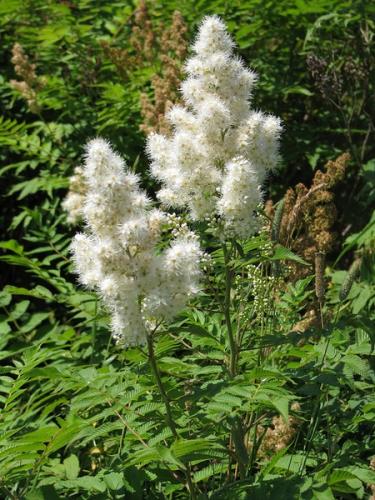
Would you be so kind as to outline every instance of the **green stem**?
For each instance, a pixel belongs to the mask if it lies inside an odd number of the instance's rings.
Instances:
[[[96,343],[97,329],[97,324],[98,304],[98,299],[99,298],[95,297],[94,314],[94,316],[92,328],[92,341],[91,346],[92,344],[92,350],[90,358],[90,363],[93,363],[95,350]]]
[[[179,437],[175,423],[173,419],[170,402],[168,397],[165,391],[157,365],[155,355],[152,334],[147,335],[148,352],[148,356],[152,371],[156,381],[157,385],[165,406],[166,410],[166,416],[167,422],[175,439],[178,439]]]
[[[222,247],[223,249],[225,264],[225,290],[224,313],[225,321],[227,328],[228,336],[230,347],[230,355],[229,372],[231,377],[234,377],[236,375],[237,367],[237,348],[233,332],[230,311],[230,297],[232,282],[232,274],[231,270],[229,266],[229,257],[227,248],[225,242]]]
[[[167,423],[175,439],[179,439],[180,437],[175,423],[173,418],[170,401],[164,388],[159,370],[157,365],[155,353],[154,349],[153,336],[155,331],[147,335],[148,357],[152,371],[158,387],[159,391],[164,403],[166,411],[166,417]],[[195,487],[193,481],[192,481],[190,464],[188,463],[186,467],[185,475],[187,484],[191,499],[194,500],[196,499]]]
[[[310,452],[313,439],[321,417],[321,401],[323,393],[324,387],[324,383],[321,383],[319,387],[319,391],[317,396],[310,421],[308,433],[304,447],[305,456],[303,461],[301,465],[300,473],[306,465]],[[319,374],[321,374],[325,366],[325,363],[330,343],[330,337],[327,337],[324,351],[323,355],[322,360],[319,367]],[[333,327],[337,324],[339,313],[339,307],[335,315],[333,322]],[[320,304],[320,313],[321,317],[322,329],[324,328],[323,315],[322,308],[322,304]]]
[[[229,263],[229,254],[225,242],[222,246],[223,250],[225,265],[225,289],[224,312],[225,321],[227,329],[230,349],[229,374],[231,378],[235,377],[237,373],[237,362],[238,350],[232,327],[231,314],[230,310],[231,302],[232,274]],[[240,417],[235,417],[232,425],[231,434],[234,445],[241,479],[246,478],[246,470],[248,462],[248,453],[244,442],[245,434],[242,422]]]

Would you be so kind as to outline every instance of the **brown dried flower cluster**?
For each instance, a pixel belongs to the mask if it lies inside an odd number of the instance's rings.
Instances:
[[[135,63],[139,65],[143,65],[145,61],[153,61],[154,57],[156,34],[154,30],[152,22],[149,15],[147,5],[145,0],[140,0],[139,5],[134,13],[134,24],[132,27],[132,34],[130,38],[130,44],[134,50],[135,54]]]
[[[117,71],[121,77],[121,78],[125,79],[127,77],[129,66],[129,55],[127,50],[117,47],[113,47],[108,41],[102,40],[99,42],[102,48],[105,55],[111,62],[115,66]]]
[[[14,43],[12,50],[12,56],[11,61],[14,67],[15,73],[23,80],[11,80],[10,82],[11,86],[21,94],[27,102],[30,111],[37,113],[39,112],[40,108],[37,101],[37,93],[44,85],[43,79],[36,74],[36,66],[30,62],[28,57],[19,43]]]
[[[334,195],[332,191],[339,182],[343,180],[350,157],[349,153],[344,153],[334,161],[328,161],[323,171],[317,171],[314,176],[311,187],[307,188],[304,184],[300,183],[294,188],[289,188],[285,195],[282,215],[277,233],[277,241],[289,248],[302,257],[308,262],[313,263],[317,253],[327,254],[332,250],[336,237],[333,228],[337,214],[334,202]],[[308,268],[293,262],[291,276],[293,280],[304,276],[310,272]],[[269,216],[274,217],[275,211],[270,202],[266,208]]]
[[[108,58],[115,66],[121,78],[126,79],[129,77],[129,73],[135,68],[143,67],[145,63],[149,63],[153,61],[155,57],[155,34],[151,20],[149,16],[147,6],[145,0],[141,0],[137,8],[132,15],[132,19],[131,34],[129,40],[130,50],[127,48],[115,47],[106,41],[100,41],[100,44],[105,54]]]
[[[294,332],[303,333],[311,328],[315,328],[320,326],[320,322],[317,313],[317,312],[314,308],[309,310],[304,314],[304,315],[302,319],[293,325],[292,330]]]
[[[187,27],[180,12],[174,11],[171,26],[167,28],[160,23],[157,27],[152,23],[145,0],[141,0],[132,17],[133,21],[132,32],[129,40],[130,50],[111,46],[107,41],[102,41],[101,45],[105,54],[116,67],[119,74],[122,78],[127,79],[132,69],[153,65],[159,69],[151,80],[151,87],[152,91],[150,94],[143,92],[141,96],[141,111],[143,122],[140,128],[146,133],[156,131],[167,134],[171,129],[165,118],[166,113],[172,104],[178,100],[178,93],[182,76],[181,72],[182,62],[185,58],[188,47],[186,34]]]
[[[280,416],[275,416],[272,420],[272,424],[264,433],[264,429],[261,425],[258,429],[258,434],[260,435],[264,434],[261,444],[258,451],[258,456],[261,458],[266,458],[288,446],[292,441],[298,431],[298,427],[300,420],[295,416],[288,416],[288,423]],[[300,411],[300,406],[297,402],[292,404],[291,409],[294,413]]]
[[[178,92],[181,82],[182,77],[181,70],[182,63],[187,53],[187,41],[186,36],[187,28],[180,12],[175,11],[173,15],[171,27],[163,32],[160,45],[161,53],[159,57],[161,64],[161,70],[159,75],[155,75],[152,79],[151,84],[153,91],[153,100],[144,92],[141,97],[141,111],[144,121],[140,128],[146,133],[156,131],[165,134],[170,133],[170,126],[165,117],[166,113],[174,103],[178,102]]]

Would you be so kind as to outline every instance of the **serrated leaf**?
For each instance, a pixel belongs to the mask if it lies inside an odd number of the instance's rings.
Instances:
[[[278,244],[277,244],[274,251],[273,255],[267,259],[274,261],[283,260],[291,260],[303,265],[310,266],[310,264],[308,263],[299,256],[294,253],[290,250]]]
[[[79,460],[78,459],[76,455],[70,455],[70,456],[65,459],[64,458],[63,464],[65,468],[65,471],[67,479],[71,480],[77,478],[79,474],[80,468]]]
[[[112,472],[112,473],[104,475],[103,479],[105,483],[110,490],[118,490],[122,488],[124,484],[124,481],[123,474],[121,473]]]

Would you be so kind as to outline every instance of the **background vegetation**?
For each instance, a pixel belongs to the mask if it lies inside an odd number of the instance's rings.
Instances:
[[[374,334],[375,153],[374,4],[365,1],[321,0],[207,0],[179,2],[171,0],[149,2],[148,12],[136,2],[88,0],[1,0],[0,5],[0,94],[1,222],[0,367],[0,489],[5,498],[49,499],[60,498],[187,498],[180,472],[190,463],[199,498],[318,498],[367,498],[375,489],[375,478],[369,463],[375,454],[373,428],[375,413],[373,360]],[[176,321],[157,342],[156,353],[178,425],[189,433],[174,442],[164,420],[164,409],[143,350],[116,348],[109,338],[106,315],[94,295],[76,286],[69,255],[69,244],[77,226],[69,223],[63,205],[74,169],[80,164],[85,142],[99,134],[109,139],[153,193],[154,187],[146,177],[145,131],[166,127],[160,116],[176,98],[187,43],[204,14],[221,14],[236,40],[242,57],[261,75],[254,99],[259,108],[281,117],[284,124],[281,168],[267,183],[267,215],[270,227],[232,254],[234,269],[246,269],[238,288],[248,287],[258,276],[259,288],[242,293],[251,303],[249,349],[244,354],[244,375],[229,384],[221,374],[226,352],[223,316],[212,308],[210,293]],[[244,478],[229,464],[225,438],[229,424],[236,418],[249,419],[248,469]],[[314,291],[315,252],[324,250],[326,292]],[[213,249],[214,262],[221,272],[211,287],[221,293],[225,282],[222,250]],[[346,152],[350,154],[340,163],[324,165]],[[307,195],[320,182],[319,193]],[[185,24],[174,12],[180,10]]]

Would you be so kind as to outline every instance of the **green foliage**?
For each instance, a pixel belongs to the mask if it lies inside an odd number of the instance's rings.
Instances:
[[[222,14],[236,38],[242,55],[262,76],[255,96],[258,107],[282,116],[286,130],[282,148],[283,163],[269,186],[270,195],[281,198],[289,185],[310,180],[314,169],[343,150],[351,150],[352,167],[338,196],[340,245],[330,259],[326,274],[329,281],[321,320],[297,328],[315,306],[313,275],[293,283],[283,271],[290,261],[305,265],[304,259],[261,234],[245,243],[229,242],[229,258],[207,237],[214,268],[199,299],[155,339],[156,359],[178,434],[174,435],[166,418],[165,402],[153,377],[146,349],[120,349],[110,341],[107,315],[93,294],[76,286],[68,249],[73,231],[61,206],[73,168],[81,162],[84,142],[98,134],[108,137],[142,177],[152,193],[155,188],[144,175],[146,167],[139,102],[140,92],[148,88],[154,68],[135,68],[125,78],[103,52],[101,40],[128,49],[134,2],[6,0],[0,1],[1,73],[0,80],[1,240],[0,345],[0,492],[5,499],[121,498],[138,499],[187,498],[186,478],[189,472],[200,499],[333,499],[366,498],[375,479],[369,463],[375,453],[374,430],[375,413],[373,355],[374,345],[374,216],[369,213],[375,199],[375,163],[373,111],[374,73],[373,49],[374,7],[370,2],[319,1],[201,0],[197,2],[149,1],[154,22],[167,24],[174,9],[181,9],[192,33],[205,13]],[[13,43],[21,43],[44,83],[37,95],[38,111],[31,111],[25,99],[9,83],[17,77],[10,59]],[[231,350],[223,308],[226,268],[233,276],[230,311],[233,329],[240,343],[237,373],[229,377]],[[297,417],[297,430],[285,445],[264,453],[264,444],[275,427],[275,417],[286,423]],[[312,54],[327,62],[319,76],[342,81],[335,95],[323,93],[305,61]],[[339,293],[353,260],[361,258],[361,267],[343,301]],[[251,280],[256,267],[263,288],[255,289]],[[359,78],[349,74],[348,62],[363,74]]]

